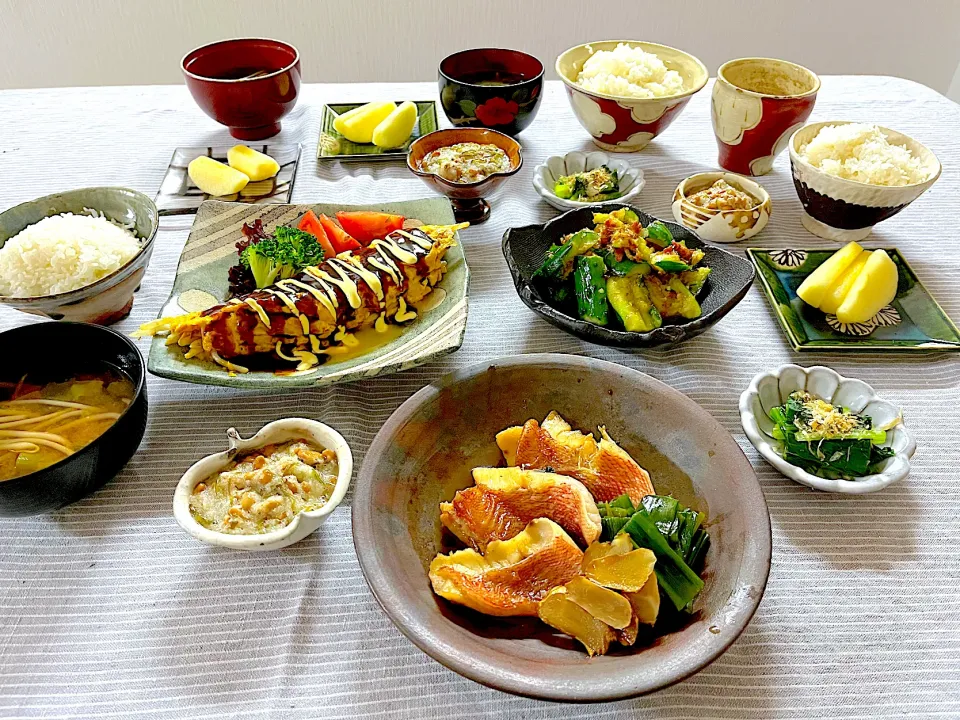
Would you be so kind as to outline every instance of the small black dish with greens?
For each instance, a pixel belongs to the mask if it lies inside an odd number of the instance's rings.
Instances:
[[[700,334],[728,313],[746,294],[755,276],[750,262],[704,242],[677,223],[665,222],[627,206],[606,204],[572,210],[544,224],[508,229],[503,238],[503,251],[521,301],[553,325],[589,342],[626,348],[659,346],[679,342]]]

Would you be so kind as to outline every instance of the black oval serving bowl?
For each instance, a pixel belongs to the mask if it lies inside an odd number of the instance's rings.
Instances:
[[[570,315],[549,304],[539,291],[533,280],[533,274],[539,268],[550,246],[559,243],[563,236],[593,226],[592,215],[596,212],[606,213],[628,207],[637,213],[644,227],[659,219],[631,206],[606,204],[584,207],[569,211],[543,224],[508,229],[503,236],[502,250],[521,300],[549,323],[577,337],[589,342],[623,348],[648,348],[676,343],[699,335],[722,318],[740,302],[751,286],[755,273],[751,263],[745,259],[702,241],[693,232],[673,222],[661,220],[670,230],[675,240],[684,241],[687,247],[702,249],[706,255],[700,263],[712,269],[704,289],[697,296],[703,315],[693,320],[668,320],[660,327],[648,332],[632,332],[596,325]]]
[[[35,382],[59,382],[81,374],[103,372],[105,364],[122,372],[134,385],[133,400],[117,421],[99,437],[75,453],[48,467],[24,476],[0,482],[0,516],[28,516],[41,514],[61,508],[93,492],[115,476],[138,449],[145,431],[148,409],[144,362],[140,352],[130,339],[111,329],[97,325],[69,322],[48,322],[15,328],[0,334],[0,381],[16,382],[26,374]]]

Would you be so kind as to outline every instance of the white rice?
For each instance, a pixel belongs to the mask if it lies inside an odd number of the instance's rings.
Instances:
[[[65,213],[45,218],[26,228],[6,242],[0,250],[0,295],[19,298],[47,296],[71,291],[87,286],[112,273],[130,261],[142,248],[133,232],[112,222],[98,214],[92,216]]]
[[[675,95],[683,91],[683,79],[677,71],[669,70],[659,57],[640,48],[621,43],[612,51],[597,51],[586,60],[577,78],[577,84],[587,90],[615,96],[638,98],[651,98]]]
[[[881,186],[901,186],[919,183],[928,179],[930,172],[921,160],[912,154],[908,147],[891,143],[876,125],[850,123],[841,125],[830,125],[822,127],[815,137],[797,150],[800,157],[829,175],[862,183]]]

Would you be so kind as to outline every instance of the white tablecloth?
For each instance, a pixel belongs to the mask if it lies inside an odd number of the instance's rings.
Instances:
[[[555,214],[531,188],[532,169],[548,155],[592,147],[557,83],[548,84],[539,117],[522,136],[525,168],[494,197],[491,221],[461,234],[472,273],[468,330],[461,351],[417,370],[353,384],[283,395],[250,394],[150,378],[150,420],[141,450],[117,478],[92,496],[51,516],[0,521],[0,717],[59,718],[394,718],[790,718],[960,717],[960,491],[956,468],[960,450],[960,368],[955,355],[797,355],[790,350],[758,288],[711,331],[678,347],[630,353],[588,345],[553,328],[524,307],[515,294],[499,246],[505,228],[545,220]],[[773,527],[773,566],[763,603],[745,634],[712,666],[678,686],[642,699],[592,706],[565,706],[516,698],[475,684],[443,668],[410,644],[381,612],[362,579],[350,534],[350,497],[314,537],[280,552],[251,554],[209,547],[183,534],[172,518],[171,499],[178,477],[196,458],[222,448],[228,425],[248,435],[270,420],[295,414],[320,419],[344,433],[358,463],[384,419],[415,390],[457,367],[511,353],[574,352],[610,359],[651,374],[692,397],[735,436],[755,467],[769,504]],[[0,91],[0,209],[52,192],[84,186],[123,185],[154,195],[175,147],[228,143],[228,133],[199,112],[183,86]],[[865,380],[901,406],[919,445],[909,479],[878,494],[860,497],[816,493],[787,480],[763,463],[741,433],[736,400],[756,372],[790,361],[825,364]],[[880,226],[868,242],[900,247],[946,312],[960,321],[960,261],[956,236],[960,205],[960,107],[921,85],[888,77],[826,77],[812,120],[847,119],[876,122],[914,135],[937,153],[945,169],[939,182],[909,209]],[[315,154],[322,102],[436,97],[433,83],[402,85],[308,85],[277,141],[303,143],[293,201],[357,203],[427,197],[431,192],[401,164],[316,164]],[[643,168],[648,182],[636,204],[666,218],[677,181],[716,163],[707,86],[660,139],[630,160]],[[118,326],[125,332],[154,317],[169,291],[186,231],[183,219],[166,219],[132,316]],[[773,220],[752,245],[835,248],[804,231],[785,154],[762,182],[773,197]],[[0,309],[0,330],[32,321],[27,315]]]

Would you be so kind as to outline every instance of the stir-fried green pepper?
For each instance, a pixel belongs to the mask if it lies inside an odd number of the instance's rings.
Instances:
[[[607,295],[609,302],[619,317],[625,329],[632,332],[646,332],[662,325],[662,320],[658,311],[653,307],[648,293],[639,275],[621,277],[617,276],[607,278]]]
[[[601,257],[593,255],[588,256],[580,256],[576,258],[574,275],[576,299],[580,318],[588,322],[603,326],[607,325],[608,319],[608,300],[606,286],[604,279],[604,263]]]

